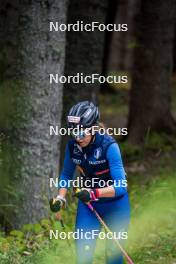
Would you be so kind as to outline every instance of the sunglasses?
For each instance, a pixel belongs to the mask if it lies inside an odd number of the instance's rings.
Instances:
[[[77,132],[71,131],[71,133],[70,133],[73,138],[78,139],[76,138],[82,139],[86,137],[86,136],[91,134],[90,130],[91,132],[91,129],[84,129],[86,130],[75,131]]]

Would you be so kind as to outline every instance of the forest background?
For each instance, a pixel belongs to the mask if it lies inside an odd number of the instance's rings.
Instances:
[[[176,0],[170,0],[115,0],[78,0],[34,0],[14,1],[4,0],[0,5],[0,182],[0,263],[6,264],[27,263],[74,263],[74,241],[49,240],[49,229],[63,229],[49,210],[48,200],[57,190],[49,188],[50,176],[57,178],[63,162],[65,147],[68,137],[49,135],[49,129],[51,125],[65,126],[66,114],[71,106],[81,100],[90,100],[100,105],[101,119],[107,127],[128,128],[128,137],[116,136],[121,150],[127,175],[132,211],[128,242],[126,248],[135,263],[170,264],[176,263],[175,219],[176,215],[174,194],[176,187],[176,81]],[[94,20],[101,23],[128,24],[128,31],[124,32],[49,32],[49,21],[58,21],[58,23],[75,23],[80,20],[90,24]],[[75,75],[79,72],[88,75],[95,73],[106,76],[128,76],[127,84],[114,83],[74,84],[49,83],[49,73],[68,76]],[[70,195],[68,199],[69,206],[62,214],[66,230],[74,231],[74,225],[77,201]],[[98,264],[104,261],[104,243],[98,241],[94,263]]]

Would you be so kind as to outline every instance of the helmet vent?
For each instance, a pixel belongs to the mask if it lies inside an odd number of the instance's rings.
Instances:
[[[83,118],[87,118],[92,111],[92,109],[88,109],[83,116],[85,117]]]

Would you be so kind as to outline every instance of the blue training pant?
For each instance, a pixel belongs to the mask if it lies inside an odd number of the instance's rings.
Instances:
[[[130,216],[130,207],[129,200],[127,192],[124,196],[119,199],[114,199],[110,201],[102,202],[92,202],[92,204],[95,209],[99,214],[105,222],[112,232],[116,232],[117,238],[119,232],[127,232]],[[95,232],[97,233],[101,230],[101,225],[99,221],[96,217],[94,213],[89,209],[87,205],[80,201],[78,203],[75,231],[81,231],[82,234],[85,234],[85,232],[92,232],[92,230],[99,230]],[[87,237],[83,236],[83,237],[76,240],[77,264],[93,264],[93,258],[96,242],[96,238],[90,238],[87,234]],[[122,255],[113,239],[106,239],[106,264],[123,264],[123,259]],[[125,239],[118,240],[123,246]]]

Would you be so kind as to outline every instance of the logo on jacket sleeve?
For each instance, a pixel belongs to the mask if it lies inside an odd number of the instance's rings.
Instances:
[[[73,163],[78,164],[78,165],[81,164],[81,160],[80,159],[72,158]]]
[[[94,153],[94,157],[97,159],[99,159],[101,157],[102,153],[102,149],[100,147],[96,149],[95,149]]]
[[[73,154],[81,154],[82,153],[82,149],[78,144],[74,144]]]

